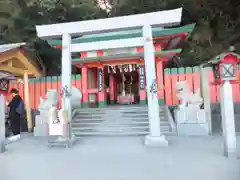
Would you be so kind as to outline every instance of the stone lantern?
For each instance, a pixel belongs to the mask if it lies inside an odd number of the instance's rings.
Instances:
[[[225,53],[221,54],[203,66],[211,66],[214,74],[215,80],[212,84],[215,85],[220,85],[220,96],[221,118],[224,140],[224,154],[228,157],[236,157],[237,148],[236,145],[235,121],[235,120],[233,100],[232,89],[232,84],[239,83],[240,83],[240,82],[237,77],[238,67],[237,67],[240,62],[239,55],[233,52],[235,48],[231,47],[229,51]]]
[[[240,56],[237,54],[231,51],[235,50],[234,49],[232,46],[229,51],[225,53],[221,54],[212,60],[207,63],[207,66],[211,66],[213,70],[215,81],[211,84],[213,84],[217,85],[222,84],[226,81],[229,81],[230,83],[231,84],[236,83],[240,83],[237,78],[237,67],[240,62]]]

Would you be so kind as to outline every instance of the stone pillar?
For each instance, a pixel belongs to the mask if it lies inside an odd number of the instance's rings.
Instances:
[[[5,106],[4,95],[0,94],[0,153],[6,152],[5,151]]]
[[[104,71],[103,66],[99,66],[101,67],[98,67],[98,103],[99,107],[105,107],[106,105],[106,96],[104,84]]]
[[[110,84],[109,88],[110,100],[110,104],[115,104],[116,102],[116,98],[115,100],[116,94],[115,96],[116,92],[115,93],[116,89],[115,82],[116,84],[114,77],[114,75],[112,74],[110,74],[109,79],[109,86]]]
[[[62,108],[68,112],[68,117],[70,121],[72,117],[71,115],[72,113],[71,101],[72,83],[71,76],[72,72],[71,53],[71,38],[70,34],[63,34],[62,39],[62,74],[61,78],[62,84]]]
[[[81,70],[82,76],[82,86],[83,102],[83,107],[89,107],[89,96],[87,90],[88,92],[88,68],[85,66],[83,66]]]
[[[224,155],[228,157],[232,157],[236,158],[236,152],[237,154],[236,147],[236,139],[235,126],[234,109],[232,91],[232,87],[229,81],[225,81],[225,83],[220,87],[221,103],[221,110],[222,124],[224,140]]]
[[[138,72],[139,74],[139,92],[140,100],[140,104],[147,104],[146,88],[145,72],[145,70],[144,65],[140,65],[139,68]]]
[[[209,78],[209,74],[211,70],[211,68],[209,67],[205,67],[207,68],[200,67],[200,74],[201,94],[203,99],[204,105],[204,109],[206,116],[206,121],[208,122],[209,134],[213,133],[212,132],[212,127],[211,110],[211,106],[210,91]]]
[[[157,64],[156,66],[157,82],[158,98],[158,104],[160,105],[165,104],[164,96],[164,92],[163,85],[164,87],[163,80],[164,82],[163,77],[164,79],[163,74],[163,62],[158,60],[156,64]]]
[[[160,127],[160,118],[159,113],[158,96],[157,92],[156,75],[155,57],[154,52],[155,52],[152,35],[152,29],[150,25],[144,25],[143,30],[143,36],[145,41],[144,44],[144,60],[146,76],[147,88],[148,109],[149,121],[150,130],[150,134],[146,136],[145,140],[145,144],[149,146],[168,146],[168,142],[165,138],[165,136],[161,134]]]

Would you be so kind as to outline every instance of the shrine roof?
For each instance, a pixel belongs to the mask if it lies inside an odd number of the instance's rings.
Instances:
[[[113,61],[111,62],[122,60],[137,59],[143,59],[144,55],[143,53],[124,53],[126,54],[122,54],[103,56],[95,57],[77,58],[72,58],[72,64],[77,64],[88,63],[102,61]],[[179,48],[179,49],[168,50],[157,52],[155,52],[155,56],[164,58],[166,57],[171,59],[174,56],[181,53],[182,51],[183,50]]]
[[[26,45],[26,43],[15,43],[13,44],[8,44],[0,45],[0,53],[3,53],[14,49],[19,48]]]
[[[7,72],[17,77],[22,77],[25,72],[26,72],[31,76],[37,77],[41,76],[45,74],[43,65],[39,62],[40,58],[35,54],[28,50],[26,47],[27,44],[23,42],[23,43],[8,44],[0,45],[0,71],[3,72]]]
[[[129,30],[112,32],[97,34],[90,35],[86,35],[72,39],[72,43],[74,44],[81,43],[93,42],[102,41],[114,40],[121,39],[126,39],[130,38],[141,37],[142,35],[142,30],[140,29],[136,30]],[[193,30],[195,26],[195,24],[188,24],[190,25],[180,26],[182,27],[165,28],[153,27],[153,32],[152,30],[153,36],[154,37],[162,37],[162,39],[166,39],[170,40],[173,37],[181,36],[183,35],[187,37]],[[53,46],[58,46],[62,44],[61,40],[59,39],[50,39],[46,41]]]
[[[239,59],[240,59],[240,55],[234,52],[235,50],[235,49],[232,45],[227,51],[220,54],[216,56],[209,61],[205,63],[202,64],[203,68],[204,67],[211,65],[220,63],[220,62],[226,55],[231,54],[234,56],[235,56]]]

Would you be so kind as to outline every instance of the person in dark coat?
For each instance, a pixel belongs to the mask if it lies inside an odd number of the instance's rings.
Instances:
[[[11,127],[11,128],[13,135],[12,137],[9,137],[9,140],[16,140],[20,139],[20,130],[21,126],[20,119],[21,114],[18,110],[20,105],[23,101],[21,97],[19,96],[18,91],[17,89],[11,89],[10,94],[11,92],[12,99],[10,103],[8,104],[9,110],[9,116]]]

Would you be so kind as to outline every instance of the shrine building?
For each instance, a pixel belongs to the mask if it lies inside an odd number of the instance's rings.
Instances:
[[[130,29],[116,30],[109,32],[86,34],[79,36],[71,36],[71,46],[84,44],[85,47],[89,44],[90,48],[85,48],[90,50],[76,52],[74,49],[72,52],[72,64],[80,69],[82,77],[82,99],[83,107],[88,107],[95,106],[102,107],[107,105],[120,104],[147,104],[146,83],[146,79],[144,61],[144,50],[143,46],[124,47],[116,44],[119,40],[128,40],[140,38],[142,37],[143,30],[140,28]],[[178,56],[182,51],[183,44],[187,39],[195,27],[195,24],[190,24],[182,26],[181,27],[178,22],[177,25],[167,24],[160,27],[152,27],[152,36],[153,38],[156,74],[156,87],[152,87],[157,91],[159,104],[165,104],[163,88],[164,84],[164,77],[163,70],[167,62],[171,60],[174,56]],[[47,37],[46,40],[52,47],[58,48],[62,48],[62,42],[61,37]],[[116,42],[113,48],[109,47],[102,47],[108,45],[109,42],[113,43]]]

